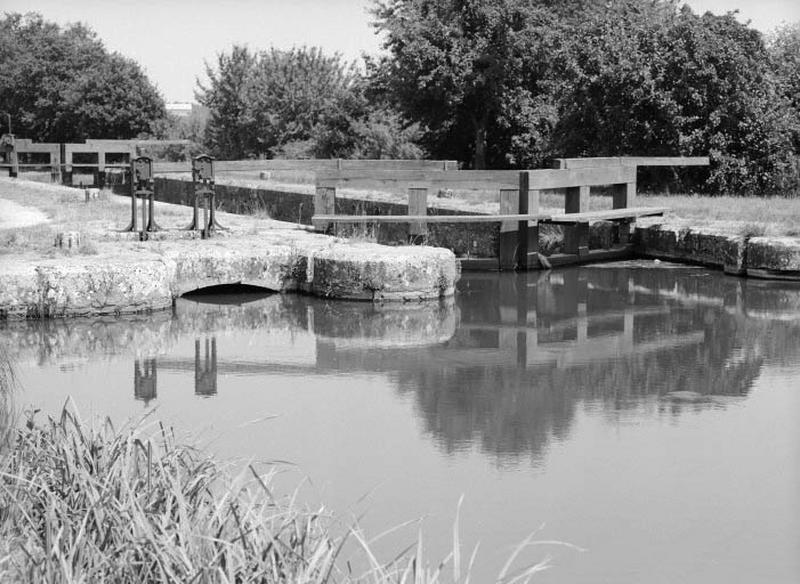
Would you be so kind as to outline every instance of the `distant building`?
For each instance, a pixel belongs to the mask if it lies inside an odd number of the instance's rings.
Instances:
[[[188,117],[192,112],[195,104],[188,102],[171,102],[166,104],[166,109],[168,114],[178,117]]]

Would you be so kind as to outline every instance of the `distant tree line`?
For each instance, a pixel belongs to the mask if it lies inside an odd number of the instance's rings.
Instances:
[[[155,133],[167,122],[164,101],[137,63],[117,53],[107,51],[92,31],[80,24],[69,25],[63,28],[33,13],[24,15],[13,13],[0,17],[0,119],[5,132],[6,112],[11,118],[15,135],[43,142],[76,142],[87,138],[108,139],[127,139]]]
[[[208,84],[199,88],[198,100],[211,111],[204,138],[214,153],[227,158],[265,157],[304,158],[419,158],[425,153],[417,143],[422,136],[417,125],[402,117],[398,110],[390,108],[384,101],[371,98],[369,80],[359,73],[354,64],[345,62],[340,55],[326,56],[317,48],[297,48],[286,51],[274,49],[253,53],[245,47],[234,46],[230,53],[219,54],[215,68],[207,66]]]
[[[0,22],[0,108],[10,111],[18,134],[41,140],[66,141],[88,137],[129,138],[139,135],[191,139],[220,158],[414,158],[423,156],[459,160],[465,168],[536,168],[555,157],[642,155],[710,155],[712,169],[682,186],[709,193],[800,193],[800,23],[782,27],[767,37],[729,15],[696,14],[675,0],[374,0],[372,12],[374,26],[382,35],[385,51],[377,57],[365,57],[363,68],[314,48],[253,50],[235,45],[207,67],[207,81],[198,85],[197,99],[208,111],[203,117],[179,121],[166,117],[162,99],[135,63],[105,49],[89,30],[77,24],[62,29],[35,15],[6,15]]]
[[[367,75],[375,92],[423,129],[421,144],[432,157],[458,158],[473,168],[537,167],[553,157],[641,155],[711,155],[713,168],[701,188],[713,192],[766,193],[797,191],[800,186],[799,129],[800,28],[796,25],[780,29],[768,44],[759,32],[736,21],[733,15],[697,15],[674,0],[378,0],[373,12],[377,28],[384,33],[386,54],[371,64]]]

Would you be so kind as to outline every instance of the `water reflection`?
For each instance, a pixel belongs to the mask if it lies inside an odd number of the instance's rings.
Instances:
[[[210,339],[206,338],[205,343],[204,359],[201,359],[201,343],[200,339],[195,339],[195,375],[194,379],[195,385],[195,395],[202,396],[213,396],[217,394],[217,360],[216,337]]]
[[[636,264],[619,267],[591,267],[542,273],[465,276],[456,302],[391,306],[324,301],[300,296],[244,296],[232,303],[230,297],[178,299],[173,314],[125,318],[1,324],[9,350],[16,359],[63,365],[129,356],[134,364],[134,398],[148,404],[158,400],[157,371],[193,376],[195,396],[225,398],[226,376],[385,374],[400,395],[411,397],[422,430],[448,453],[477,447],[501,461],[540,460],[552,441],[567,438],[580,406],[591,407],[617,420],[643,410],[673,417],[704,408],[724,408],[747,397],[765,362],[797,362],[800,343],[800,288],[731,278],[697,268],[641,269]]]
[[[146,406],[153,400],[157,398],[157,363],[155,358],[136,360],[134,364],[134,399],[144,401]]]

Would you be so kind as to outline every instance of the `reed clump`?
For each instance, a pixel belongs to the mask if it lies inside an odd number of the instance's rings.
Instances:
[[[234,477],[228,469],[198,449],[179,443],[161,424],[138,423],[116,430],[109,421],[99,425],[88,425],[66,406],[58,418],[36,423],[32,414],[16,432],[6,450],[0,452],[0,582],[103,582],[128,583],[157,582],[238,583],[370,583],[427,584],[468,582],[477,547],[465,567],[461,557],[457,516],[452,551],[445,559],[431,564],[424,558],[420,539],[388,563],[381,563],[370,549],[371,543],[357,526],[335,530],[332,518],[321,510],[302,509],[293,498],[277,498],[270,487],[271,473],[261,474],[252,465]],[[496,582],[524,582],[547,565],[545,561],[512,570],[521,551],[531,545],[563,543],[533,541],[532,536],[515,549],[499,574]],[[349,539],[354,549],[343,558],[342,550]]]
[[[15,443],[2,462],[0,502],[0,582],[323,582],[331,575],[338,544],[327,533],[324,519],[319,513],[303,512],[271,496],[267,479],[250,468],[250,480],[230,476],[220,465],[194,448],[179,444],[162,427],[155,438],[145,438],[143,426],[116,431],[108,422],[98,427],[89,427],[65,407],[60,418],[39,425],[31,420],[17,432]]]

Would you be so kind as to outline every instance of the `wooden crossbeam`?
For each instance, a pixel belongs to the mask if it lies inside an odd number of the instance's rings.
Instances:
[[[455,171],[397,170],[357,170],[321,171],[317,173],[316,185],[320,187],[333,188],[355,188],[379,190],[388,187],[410,187],[414,188],[437,187],[445,187],[468,190],[493,190],[518,189],[521,173],[525,173],[529,178],[529,188],[538,190],[634,183],[636,179],[634,166],[617,165],[608,167],[594,167],[574,169],[541,169],[521,171],[509,170],[499,170],[479,171],[475,170]]]
[[[538,190],[572,188],[632,183],[636,182],[636,171],[634,167],[624,166],[613,166],[609,167],[597,167],[570,169],[545,169],[521,171],[529,176],[529,188]]]
[[[543,214],[514,214],[492,215],[428,215],[424,216],[402,215],[346,215],[321,214],[312,216],[312,222],[355,223],[369,222],[376,223],[410,223],[414,222],[437,223],[495,223],[509,221],[544,221],[550,219],[551,215]]]
[[[587,222],[606,220],[625,219],[634,219],[639,217],[663,215],[665,212],[669,211],[669,207],[634,207],[630,208],[576,213],[571,213],[559,215],[553,215],[544,221],[560,224],[573,224]]]
[[[442,187],[461,189],[484,190],[515,189],[519,187],[519,171],[502,170],[498,171],[476,171],[472,170],[456,171],[404,170],[363,170],[321,171],[317,173],[317,187],[354,188],[380,190],[389,187],[413,188]]]
[[[443,160],[376,160],[360,159],[356,160],[338,159],[306,159],[300,160],[278,159],[268,160],[241,160],[227,161],[223,160],[215,161],[215,172],[281,171],[338,172],[414,171],[425,172],[440,172],[457,168],[457,161]],[[154,164],[154,172],[158,174],[165,174],[191,172],[191,164],[187,162],[160,162]]]
[[[654,157],[598,157],[576,158],[563,158],[555,159],[554,163],[557,169],[571,169],[626,166],[708,166],[710,163],[709,157],[685,157],[681,156],[673,157],[664,156]]]

